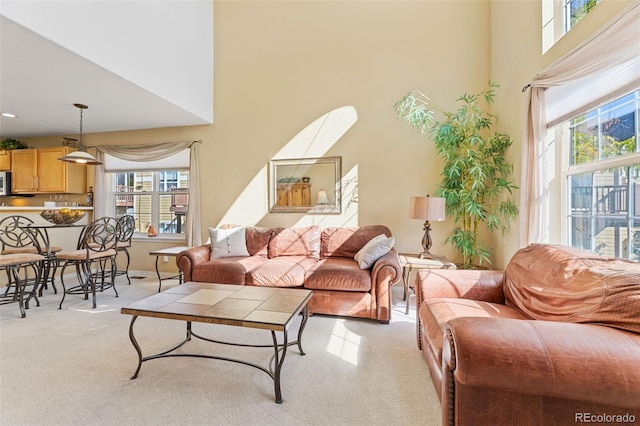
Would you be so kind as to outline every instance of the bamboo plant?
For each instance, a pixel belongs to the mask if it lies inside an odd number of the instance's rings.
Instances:
[[[491,262],[489,249],[479,241],[480,225],[484,224],[488,230],[506,231],[511,220],[517,216],[518,210],[512,199],[515,186],[512,179],[513,165],[505,155],[513,140],[507,134],[491,131],[496,117],[485,110],[493,102],[497,85],[490,81],[488,88],[476,94],[464,94],[457,99],[458,109],[452,112],[446,111],[420,91],[413,91],[407,94],[394,105],[397,117],[413,127],[417,128],[435,144],[436,150],[443,162],[442,180],[438,189],[438,195],[446,199],[446,214],[455,219],[456,228],[445,242],[453,245],[461,256],[465,269]]]

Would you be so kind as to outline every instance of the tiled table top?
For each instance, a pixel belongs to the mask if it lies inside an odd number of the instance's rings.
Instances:
[[[231,325],[280,331],[288,329],[296,315],[304,309],[312,294],[311,290],[207,283],[189,282],[141,300],[121,309],[122,314],[163,318],[197,322]]]

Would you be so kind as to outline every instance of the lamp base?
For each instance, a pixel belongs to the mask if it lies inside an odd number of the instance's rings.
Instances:
[[[420,252],[419,258],[422,259],[433,259],[434,257],[430,252],[426,251],[421,253]]]

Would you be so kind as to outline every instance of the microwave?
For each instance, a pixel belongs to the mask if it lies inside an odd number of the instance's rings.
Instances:
[[[11,174],[12,173],[4,171],[6,172],[0,172],[0,196],[7,196],[11,195]]]

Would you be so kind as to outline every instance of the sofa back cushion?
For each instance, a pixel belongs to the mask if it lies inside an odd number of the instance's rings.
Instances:
[[[600,256],[594,253],[570,247],[545,244],[532,244],[516,252],[505,270],[504,289],[506,304],[518,308],[531,318],[542,320],[600,324],[634,332],[640,333],[640,264],[625,260]]]
[[[351,227],[340,228],[338,227],[328,227],[323,230],[321,238],[321,249],[320,254],[321,258],[334,257],[344,257],[353,258],[363,246],[376,236],[384,234],[388,237],[392,237],[391,232],[386,226],[380,225],[367,225],[369,226]]]
[[[247,249],[250,255],[254,255],[267,256],[268,252],[269,243],[272,236],[272,229],[268,228],[258,227],[246,227],[246,235]]]
[[[316,225],[312,226],[292,228],[274,228],[268,249],[268,257],[271,258],[282,256],[306,256],[318,259],[320,250],[320,227]]]

